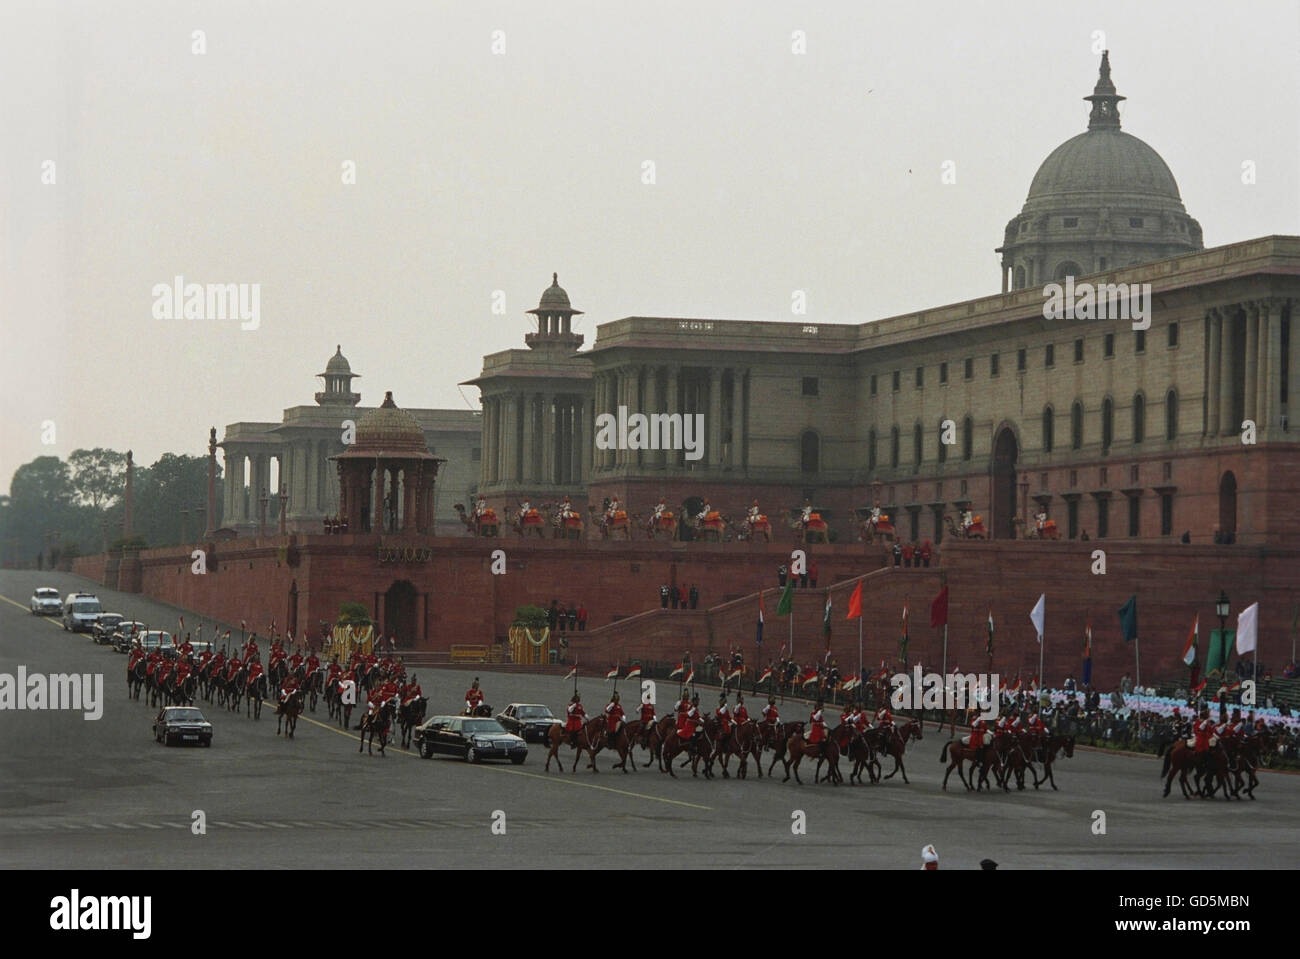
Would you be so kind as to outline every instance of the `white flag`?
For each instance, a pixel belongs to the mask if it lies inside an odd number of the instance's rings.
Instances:
[[[1253,603],[1238,615],[1236,638],[1236,650],[1239,655],[1255,651],[1257,642],[1257,631],[1258,603]]]
[[[1037,631],[1037,638],[1040,645],[1043,639],[1045,615],[1045,594],[1041,594],[1039,599],[1030,614],[1031,621],[1034,625]]]

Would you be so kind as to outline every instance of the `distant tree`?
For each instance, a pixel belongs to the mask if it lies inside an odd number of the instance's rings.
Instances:
[[[342,602],[340,606],[337,625],[367,625],[372,623],[368,609],[364,603],[358,602]]]
[[[78,501],[84,505],[89,505],[98,510],[107,506],[121,496],[125,483],[125,454],[103,448],[74,450],[69,456],[67,461],[72,473],[72,482]]]

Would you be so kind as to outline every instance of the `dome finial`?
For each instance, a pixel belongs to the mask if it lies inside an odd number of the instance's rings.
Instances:
[[[1120,129],[1120,124],[1117,103],[1127,98],[1118,95],[1110,75],[1109,50],[1104,50],[1099,71],[1099,77],[1092,95],[1083,99],[1092,102],[1092,109],[1089,119],[1088,129]]]
[[[553,271],[553,285],[558,286],[558,273]]]

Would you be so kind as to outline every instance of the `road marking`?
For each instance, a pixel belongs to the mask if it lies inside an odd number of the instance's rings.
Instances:
[[[574,786],[604,791],[641,799],[708,811],[712,811],[712,807],[668,798],[648,795],[620,789],[567,779],[553,778],[549,776],[530,773],[517,770],[497,767],[497,771],[501,773],[526,777],[536,779],[541,781]]]

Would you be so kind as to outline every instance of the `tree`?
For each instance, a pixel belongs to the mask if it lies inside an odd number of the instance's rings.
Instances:
[[[148,469],[136,469],[133,484],[134,511],[133,532],[144,536],[152,546],[175,545],[182,541],[182,509],[189,510],[196,518],[190,520],[186,531],[191,538],[201,535],[204,515],[202,508],[206,505],[207,485],[207,459],[203,457],[165,453]]]
[[[67,460],[72,472],[72,482],[78,501],[84,505],[89,505],[98,510],[109,505],[121,496],[125,485],[125,454],[103,448],[73,450]]]
[[[340,606],[337,625],[368,625],[372,623],[366,604],[359,602],[342,602]]]
[[[44,552],[47,545],[47,535],[58,530],[64,543],[75,541],[74,528],[80,525],[74,501],[74,492],[69,467],[56,456],[41,456],[15,470],[10,486],[11,492],[5,515],[6,527],[3,534],[6,539],[13,540],[19,557],[29,560]]]

